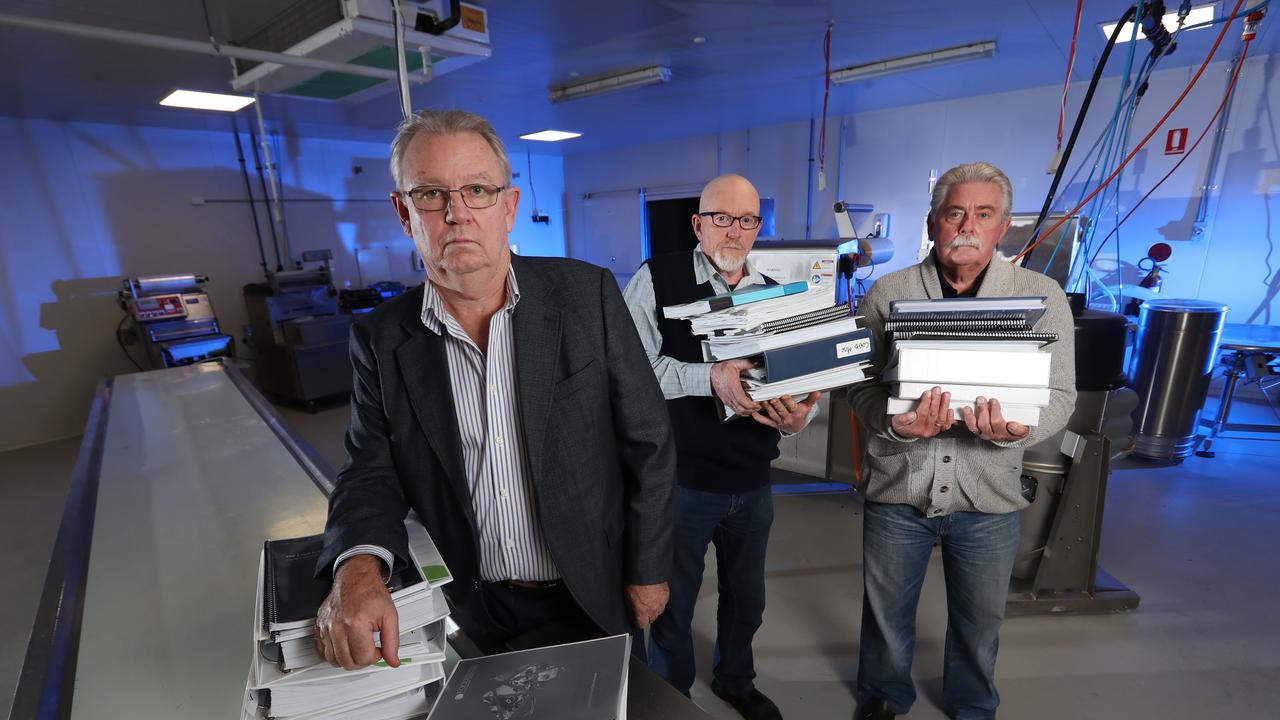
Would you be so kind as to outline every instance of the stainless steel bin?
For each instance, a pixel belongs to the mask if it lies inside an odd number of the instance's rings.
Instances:
[[[1130,371],[1131,385],[1140,397],[1140,404],[1134,414],[1134,424],[1137,431],[1135,453],[1146,458],[1182,460],[1192,452],[1199,420],[1214,367],[1227,307],[1221,303],[1187,299],[1158,299],[1145,302],[1141,307],[1137,340]]]

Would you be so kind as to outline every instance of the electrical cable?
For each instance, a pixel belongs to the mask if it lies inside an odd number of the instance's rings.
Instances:
[[[412,112],[408,80],[408,74],[405,56],[405,48],[403,18],[400,4],[400,0],[392,0],[395,50],[397,55],[397,64],[396,68],[398,89],[403,119],[408,119]]]
[[[1073,35],[1070,48],[1066,72],[1064,80],[1056,138],[1058,151],[1062,148],[1063,131],[1068,91],[1076,54],[1077,39],[1082,16],[1083,0],[1077,0],[1077,5]]]
[[[237,153],[237,157],[245,186],[260,257],[260,264],[265,276],[269,281],[268,267],[264,249],[262,235],[256,210],[256,201],[253,196],[242,145],[238,130],[238,124],[234,113],[229,116],[231,121],[232,131]]]
[[[1108,177],[1085,200],[1090,200],[1106,187],[1146,144],[1179,106],[1204,73],[1225,36],[1229,26],[1224,25],[1205,59],[1182,92],[1169,109]],[[1062,226],[1068,218],[1086,204],[1082,202],[1062,219],[1055,223],[1046,234],[1051,235],[1053,231]],[[1031,252],[1041,239],[1037,239],[1011,260],[1015,262]],[[1232,15],[1237,12],[1245,0],[1237,0]]]
[[[1090,260],[1091,265],[1112,235],[1116,233],[1121,225],[1176,171],[1195,150],[1211,129],[1224,108],[1234,89],[1248,51],[1250,40],[1245,40],[1240,56],[1231,76],[1222,100],[1202,132],[1196,140],[1171,169],[1157,182],[1150,189],[1128,212],[1117,224],[1115,228],[1103,239]]]
[[[1030,252],[1039,241],[1039,230],[1044,222],[1060,181],[1070,157],[1104,68],[1125,22],[1133,16],[1136,11],[1136,6],[1132,6],[1124,14],[1109,38],[1092,76],[1072,130],[1069,140],[1059,164],[1039,215],[1030,234],[1032,241],[1015,259],[1019,259]]]
[[[833,21],[828,20],[824,43],[824,89],[822,118],[819,147],[819,191],[825,190],[825,144],[827,115],[830,81],[830,50]]]
[[[536,194],[536,190],[534,184],[531,157],[531,153],[526,142],[526,153],[528,173],[528,181],[533,203],[533,211],[532,213],[535,223],[538,216],[538,206]]]
[[[1085,166],[1090,165],[1090,159],[1093,158],[1091,169],[1082,186],[1080,197],[1084,196],[1085,190],[1093,181],[1093,177],[1103,157],[1105,147],[1109,147],[1116,130],[1116,124],[1121,116],[1121,110],[1127,106],[1131,107],[1137,102],[1138,94],[1150,72],[1154,70],[1154,66],[1149,55],[1139,69],[1137,77],[1141,82],[1135,82],[1126,97],[1124,87],[1122,89],[1117,106],[1106,128],[1099,135],[1081,163],[1066,183],[1066,187],[1071,187]],[[1084,230],[1081,247],[1087,248],[1096,224],[1090,224]],[[1051,268],[1062,245],[1060,242],[1056,244],[1044,269]],[[1062,196],[1055,198],[1052,207],[1056,207],[1068,191],[1064,190]],[[1029,237],[1023,251],[1034,238]],[[1072,273],[1068,267],[1068,285]]]
[[[116,338],[119,346],[126,357],[137,370],[142,371],[147,370],[139,364],[128,350],[124,342],[121,332],[125,323],[132,316],[125,314],[122,318],[116,329]]]

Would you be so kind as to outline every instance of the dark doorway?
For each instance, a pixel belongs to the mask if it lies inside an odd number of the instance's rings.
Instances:
[[[648,245],[650,257],[671,252],[692,250],[699,243],[693,231],[691,218],[699,211],[699,197],[646,201],[646,224],[648,231]]]

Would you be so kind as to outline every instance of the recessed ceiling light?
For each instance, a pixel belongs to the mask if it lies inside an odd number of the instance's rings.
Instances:
[[[254,98],[250,96],[242,96],[184,90],[175,90],[159,102],[163,106],[227,112],[234,112],[254,102]]]
[[[526,134],[519,136],[521,139],[528,140],[548,142],[556,142],[581,137],[582,133],[547,129],[545,130]]]
[[[1214,18],[1215,3],[1192,7],[1184,23],[1185,27],[1211,22]],[[1117,43],[1128,42],[1133,36],[1134,22],[1127,22],[1117,37]],[[1162,19],[1162,24],[1172,32],[1177,28],[1178,13],[1176,11],[1165,14]],[[1118,23],[1104,23],[1100,27],[1104,37],[1109,39]],[[1139,25],[1137,32],[1137,39],[1146,39],[1145,35]]]

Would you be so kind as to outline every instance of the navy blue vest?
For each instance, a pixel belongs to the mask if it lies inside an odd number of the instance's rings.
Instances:
[[[746,417],[720,424],[714,399],[706,396],[687,396],[667,401],[677,449],[678,483],[684,487],[711,492],[740,493],[766,486],[770,481],[770,463],[778,454],[779,432]],[[679,252],[656,256],[645,262],[650,268],[655,296],[655,310],[662,339],[660,354],[685,362],[704,363],[700,338],[692,336],[688,320],[666,320],[662,314],[662,307],[703,299],[716,294],[710,282],[696,283],[693,252]],[[777,284],[774,280],[764,277],[767,284]]]

